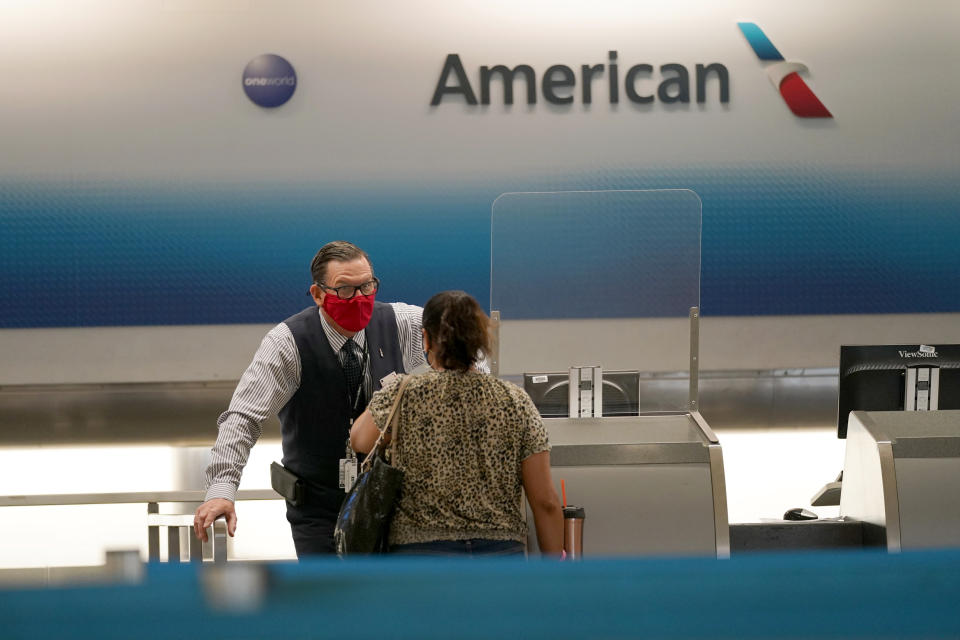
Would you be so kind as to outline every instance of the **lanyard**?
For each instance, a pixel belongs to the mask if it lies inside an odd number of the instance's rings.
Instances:
[[[356,459],[356,455],[350,444],[349,429],[353,425],[358,406],[361,390],[365,385],[365,379],[368,361],[369,361],[368,342],[365,340],[363,348],[361,370],[358,385],[353,402],[351,407],[349,389],[347,389],[347,403],[350,408],[350,414],[348,432],[348,436],[346,442],[346,459]],[[342,482],[340,486],[344,486]]]

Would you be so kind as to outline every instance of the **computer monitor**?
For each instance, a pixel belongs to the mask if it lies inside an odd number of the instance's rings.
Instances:
[[[548,373],[524,373],[524,389],[532,398],[542,417],[546,418],[559,417],[569,417],[569,372],[552,372]],[[638,371],[611,371],[602,370],[603,392],[602,415],[606,417],[615,416],[639,416],[639,388],[640,376]]]
[[[840,352],[838,406],[838,438],[846,438],[849,413],[855,410],[884,411],[937,409],[941,410],[960,409],[960,345],[841,345]]]

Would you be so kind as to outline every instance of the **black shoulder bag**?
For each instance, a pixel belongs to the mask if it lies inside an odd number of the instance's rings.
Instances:
[[[337,554],[342,557],[346,555],[384,553],[387,549],[387,541],[390,523],[400,495],[404,472],[390,463],[396,464],[396,447],[398,435],[399,407],[404,390],[411,377],[407,374],[401,383],[384,428],[371,451],[363,462],[360,475],[343,501],[334,530],[334,541]],[[384,443],[384,436],[390,429],[390,444]]]

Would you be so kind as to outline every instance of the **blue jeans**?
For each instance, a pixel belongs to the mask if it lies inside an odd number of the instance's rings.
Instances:
[[[440,540],[423,543],[419,543],[396,545],[390,547],[391,554],[433,556],[510,556],[523,555],[525,551],[525,544],[510,540],[470,539],[468,540]]]

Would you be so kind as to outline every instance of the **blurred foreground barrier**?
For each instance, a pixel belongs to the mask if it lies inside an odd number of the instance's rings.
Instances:
[[[300,563],[148,564],[141,583],[0,591],[0,635],[6,640],[25,638],[246,638],[273,639],[337,637],[371,638],[657,638],[960,638],[960,550],[914,551],[897,554],[860,551],[746,555],[724,560],[705,558],[588,558],[578,564],[544,560],[476,559],[361,558],[344,561],[331,558]]]

